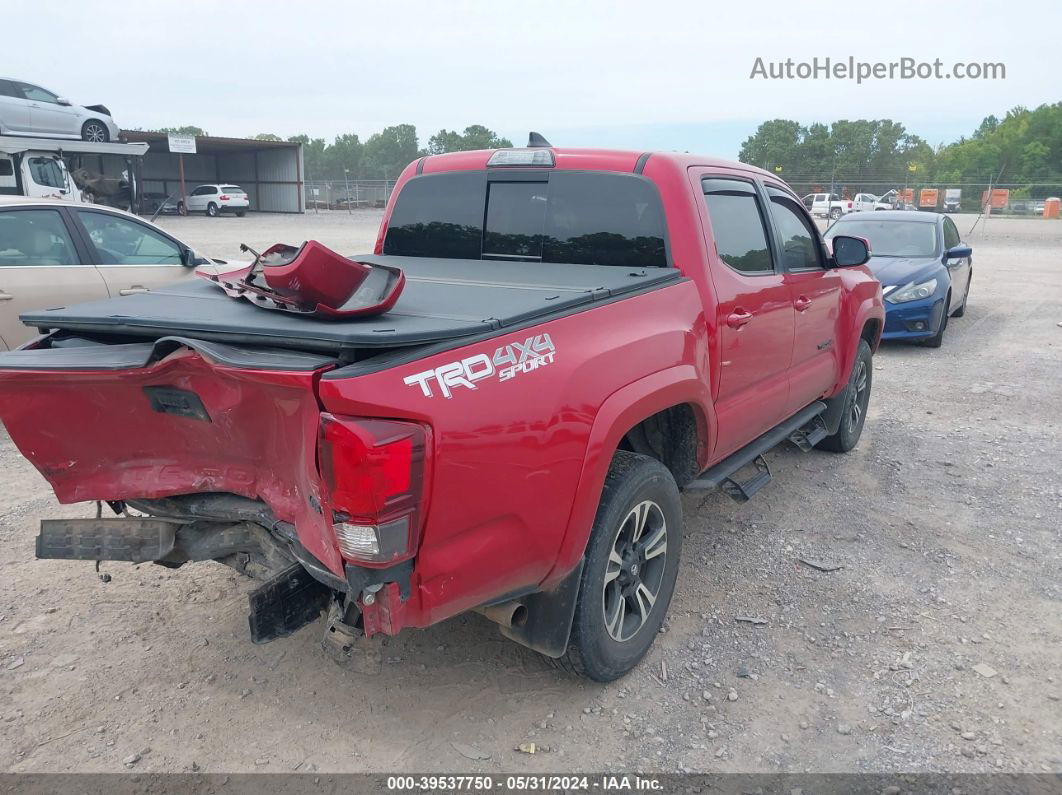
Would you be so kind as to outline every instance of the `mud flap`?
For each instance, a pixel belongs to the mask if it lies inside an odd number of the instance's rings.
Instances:
[[[567,651],[584,563],[585,559],[581,559],[575,569],[552,591],[534,593],[519,599],[527,608],[527,618],[520,626],[498,627],[504,636],[549,657],[559,658]]]
[[[248,618],[252,643],[263,644],[278,638],[289,636],[304,626],[317,620],[327,605],[331,595],[331,590],[316,580],[301,564],[295,563],[248,595],[250,612]]]
[[[38,559],[57,559],[122,561],[141,563],[161,559],[173,550],[178,524],[171,521],[142,518],[99,518],[95,519],[42,520],[36,542],[36,555]]]

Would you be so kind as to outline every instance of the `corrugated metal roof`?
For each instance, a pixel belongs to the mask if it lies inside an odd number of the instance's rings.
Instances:
[[[301,144],[293,142],[206,136],[195,136],[197,154],[215,154],[242,151],[276,149],[297,149]],[[130,142],[143,142],[149,144],[153,151],[168,152],[168,134],[152,131],[137,131],[123,130],[123,137]]]

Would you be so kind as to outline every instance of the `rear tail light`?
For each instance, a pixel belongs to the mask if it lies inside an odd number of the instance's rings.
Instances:
[[[319,440],[321,470],[331,504],[334,531],[341,554],[346,559],[360,562],[383,564],[415,555],[424,515],[424,504],[428,431],[419,423],[363,418],[338,417],[322,413]]]
[[[227,195],[221,195],[220,194],[219,199],[223,201],[227,201],[231,198]]]
[[[848,209],[852,209],[853,205],[853,203],[852,202],[848,202],[847,205]]]

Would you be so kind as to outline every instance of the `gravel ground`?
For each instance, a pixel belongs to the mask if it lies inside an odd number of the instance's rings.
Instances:
[[[473,614],[377,643],[384,664],[370,675],[339,669],[317,650],[320,625],[262,647],[249,643],[245,615],[250,583],[218,564],[191,564],[175,572],[150,565],[103,564],[114,579],[103,584],[88,563],[35,560],[33,540],[40,517],[89,516],[87,506],[59,506],[37,472],[0,435],[0,771],[518,771],[678,770],[764,772],[1062,771],[1062,595],[1059,576],[1062,523],[1062,223],[1001,219],[972,235],[976,275],[966,318],[953,320],[942,350],[887,344],[876,357],[870,414],[860,446],[848,456],[780,449],[768,455],[776,480],[743,507],[717,493],[685,495],[687,533],[679,584],[668,623],[645,662],[625,679],[604,687],[560,674],[533,653],[502,639],[492,625]],[[309,236],[348,251],[369,250],[379,214],[365,211],[297,217],[165,218],[163,224],[207,254],[236,257],[238,243],[298,242]],[[534,756],[513,750],[525,741],[539,744]]]

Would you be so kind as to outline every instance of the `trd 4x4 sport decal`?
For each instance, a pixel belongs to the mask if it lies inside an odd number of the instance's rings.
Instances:
[[[527,373],[552,363],[555,357],[556,350],[548,332],[527,338],[522,344],[516,342],[497,348],[492,357],[484,353],[478,354],[406,377],[404,383],[411,386],[418,385],[426,397],[434,396],[433,381],[444,398],[451,398],[453,389],[457,387],[476,389],[476,382],[496,376],[498,381],[507,381],[522,373]]]

